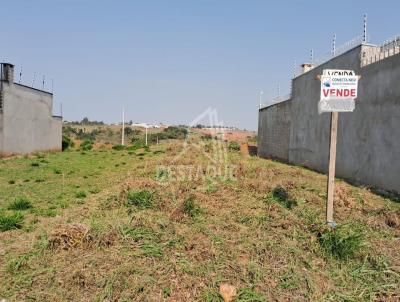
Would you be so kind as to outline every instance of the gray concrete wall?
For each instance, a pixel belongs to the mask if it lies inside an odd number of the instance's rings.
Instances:
[[[260,109],[259,113],[258,136],[258,155],[262,157],[271,158],[275,158],[287,161],[289,160],[289,145],[290,139],[291,117],[291,101],[289,100],[264,108]]]
[[[1,150],[3,150],[3,120],[4,120],[2,112],[0,112],[0,156],[1,154]]]
[[[360,65],[360,49],[356,48],[341,56],[337,57],[330,61],[294,79],[292,85],[292,122],[290,142],[289,161],[293,163],[303,165],[322,172],[326,171],[328,163],[328,156],[330,121],[330,113],[318,114],[318,104],[320,97],[320,82],[317,78],[317,75],[321,75],[323,69],[347,69],[358,70]],[[351,113],[340,113],[340,119],[347,115],[351,115]]]
[[[356,48],[294,79],[291,106],[291,124],[289,148],[289,162],[309,167],[317,171],[326,172],[328,167],[328,156],[330,121],[330,113],[318,114],[318,103],[320,96],[320,82],[315,78],[321,74],[323,69],[352,69],[363,77],[359,82],[359,93],[356,102],[356,110],[352,113],[339,113],[336,176],[357,182],[393,191],[400,192],[400,87],[399,83],[400,75],[400,54],[394,55],[362,68],[360,63],[363,55],[373,50],[372,46],[363,45]],[[264,126],[259,131],[259,151],[261,157],[266,153],[267,144]],[[286,115],[276,112],[275,120],[286,119]],[[267,117],[268,113],[260,112],[260,120]],[[260,125],[265,125],[265,121],[259,121]]]
[[[3,121],[2,138],[2,145],[0,151],[3,155],[20,154],[25,154],[40,151],[61,150],[62,132],[62,123],[61,119],[52,117],[52,94],[21,85],[13,84],[3,83],[4,99],[4,108],[2,116]]]
[[[400,74],[400,55],[395,55],[362,68],[359,73],[362,77],[359,83],[359,96],[356,103],[356,110],[350,114],[339,114],[338,150],[337,175],[360,182],[395,191],[400,192]]]

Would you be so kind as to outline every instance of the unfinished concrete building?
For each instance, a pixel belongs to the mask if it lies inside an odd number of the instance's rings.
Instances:
[[[330,121],[330,113],[318,114],[318,104],[320,97],[320,83],[316,77],[322,74],[323,69],[342,69],[353,70],[362,77],[359,83],[359,90],[354,113],[339,113],[336,172],[336,176],[355,182],[400,193],[400,88],[399,84],[400,76],[400,39],[395,39],[380,46],[363,43],[357,45],[332,57],[323,63],[303,64],[303,72],[293,78],[291,95],[277,104],[264,107],[259,109],[258,140],[258,156],[269,158],[275,158],[295,164],[305,166],[326,173],[328,168]]]
[[[14,65],[7,63],[1,63],[0,84],[0,156],[6,156],[18,154],[27,154],[42,151],[57,151],[61,150],[62,144],[62,118],[57,116],[53,116],[53,97],[52,93],[47,92],[23,85],[14,82]]]

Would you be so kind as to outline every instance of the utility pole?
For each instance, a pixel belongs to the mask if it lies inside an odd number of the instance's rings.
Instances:
[[[145,144],[147,147],[148,143],[148,127],[146,124],[145,131]]]
[[[262,91],[260,91],[259,98],[259,109],[261,109],[262,105],[262,96],[264,92]]]
[[[122,109],[122,132],[121,145],[125,146],[124,145],[124,135],[125,129],[124,131],[125,125],[124,121],[125,117],[124,106]]]

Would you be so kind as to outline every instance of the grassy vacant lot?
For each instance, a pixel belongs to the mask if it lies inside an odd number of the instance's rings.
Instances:
[[[0,265],[0,298],[15,301],[223,301],[218,294],[220,283],[229,283],[237,288],[236,301],[398,301],[400,297],[400,207],[396,200],[378,196],[363,188],[354,187],[342,181],[337,182],[335,215],[340,227],[332,231],[323,226],[326,176],[305,169],[253,157],[245,157],[234,151],[228,152],[228,162],[236,165],[235,180],[201,178],[158,181],[169,171],[157,170],[157,165],[168,165],[182,149],[182,141],[151,146],[150,151],[136,150],[71,151],[0,161]],[[174,165],[207,165],[209,148],[205,142],[204,150],[195,147],[178,158]]]

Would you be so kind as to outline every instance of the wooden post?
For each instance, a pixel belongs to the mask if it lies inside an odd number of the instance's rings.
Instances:
[[[328,173],[327,196],[326,218],[326,222],[331,225],[334,225],[333,214],[334,193],[335,187],[335,175],[336,153],[337,138],[338,120],[338,112],[332,112],[331,115],[330,148],[329,155],[329,169]]]

